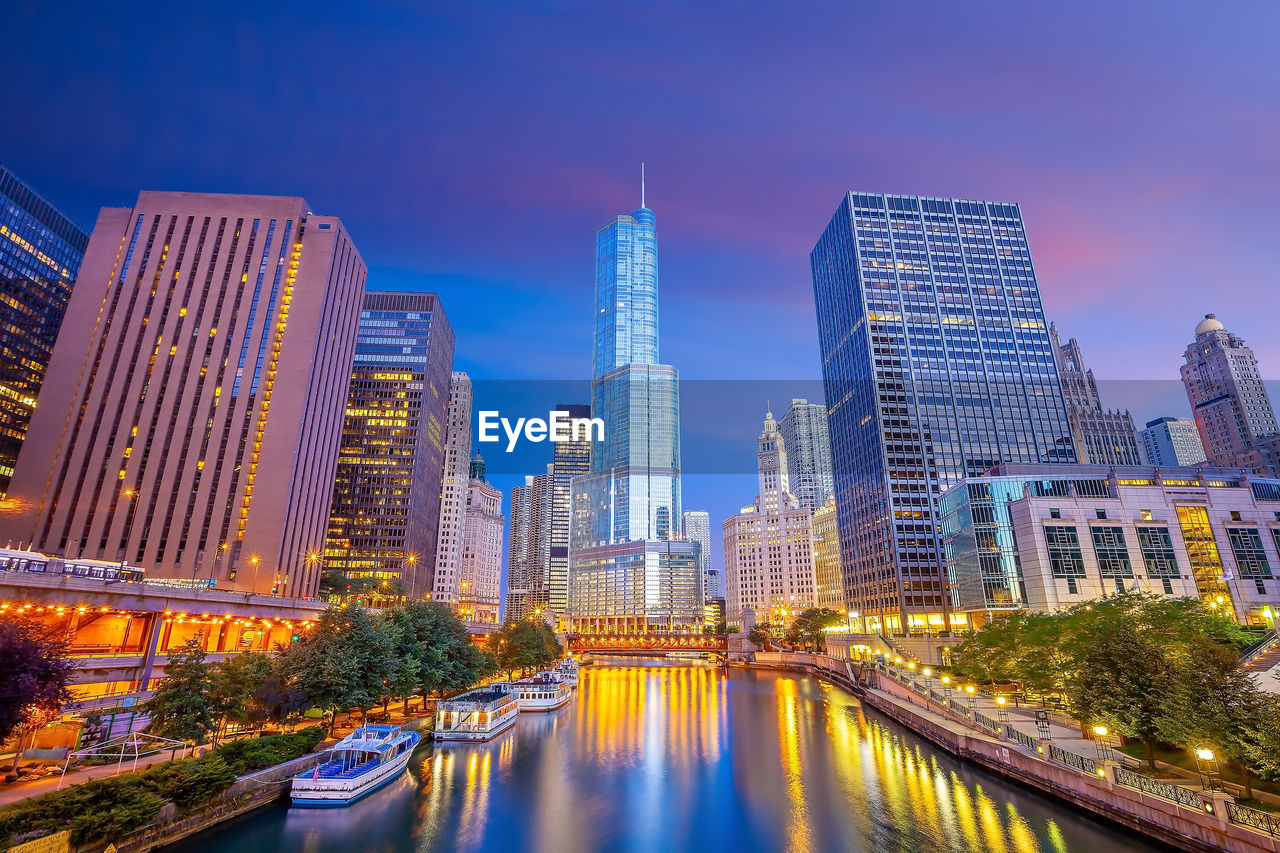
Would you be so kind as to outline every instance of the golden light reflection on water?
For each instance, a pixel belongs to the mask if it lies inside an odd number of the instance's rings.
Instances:
[[[724,670],[707,665],[618,662],[583,669],[581,686],[569,706],[552,714],[522,715],[514,729],[489,744],[434,745],[421,769],[423,789],[413,831],[417,851],[499,849],[567,850],[728,848],[799,853],[836,848],[878,850],[905,849],[1031,853],[1083,849],[1078,842],[1094,830],[1073,826],[1068,837],[1045,804],[1004,788],[998,780],[969,774],[925,745],[865,716],[855,699],[810,679],[759,671]],[[1091,853],[1125,849],[1108,836],[1087,845]]]

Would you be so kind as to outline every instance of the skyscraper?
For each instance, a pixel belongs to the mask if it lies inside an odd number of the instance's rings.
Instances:
[[[547,577],[549,572],[552,534],[552,513],[554,489],[554,465],[548,465],[545,474],[525,477],[525,484],[514,488],[511,501],[511,523],[508,550],[508,586],[505,618],[516,621],[540,615],[546,608]]]
[[[502,492],[485,480],[484,460],[477,454],[471,461],[464,523],[459,590],[459,613],[468,622],[479,624],[495,624],[499,622],[500,603],[502,542],[505,520],[501,511]]]
[[[1163,417],[1148,422],[1139,433],[1140,441],[1145,457],[1145,464],[1162,467],[1190,466],[1204,463],[1207,458],[1194,420],[1175,417]]]
[[[428,590],[432,599],[456,609],[460,601],[461,587],[463,537],[470,468],[472,436],[471,423],[473,390],[467,373],[454,371],[449,382],[448,404],[444,438],[445,446],[435,559],[432,565],[433,572]]]
[[[348,577],[398,582],[404,594],[419,598],[430,591],[439,517],[449,379],[454,347],[454,334],[436,293],[366,292],[351,375],[324,559],[325,568],[341,571]]]
[[[948,486],[1004,461],[1069,462],[1076,460],[1056,365],[1020,210],[1016,204],[848,192],[811,254],[825,393],[828,402],[844,592],[849,607],[863,616],[863,627],[891,632],[923,633],[964,627],[964,615],[951,616],[938,531],[937,499]]]
[[[1241,338],[1227,331],[1212,313],[1207,315],[1195,328],[1195,339],[1187,348],[1181,375],[1208,461],[1211,465],[1247,468],[1263,476],[1280,478],[1280,441],[1275,414],[1259,372],[1256,358]]]
[[[681,521],[681,534],[685,540],[698,542],[700,547],[700,568],[703,586],[704,600],[722,597],[718,582],[718,577],[712,566],[710,543],[711,530],[709,512],[697,510],[690,510],[683,513]]]
[[[531,596],[535,607],[548,607],[556,614],[564,614],[568,607],[568,594],[571,494],[571,484],[574,477],[590,471],[591,440],[583,435],[576,440],[553,443],[554,453],[551,471],[551,497],[548,563],[545,575],[546,587]],[[590,419],[591,413],[590,406],[582,404],[561,404],[556,407],[558,411],[566,412],[571,419]]]
[[[595,313],[591,415],[604,423],[604,439],[592,447],[590,472],[573,478],[571,504],[569,609],[576,625],[585,630],[640,631],[651,630],[692,630],[702,625],[703,603],[697,544],[670,539],[672,524],[681,516],[678,376],[675,368],[658,363],[658,280],[654,213],[643,206],[629,215],[618,216],[597,230],[596,248]]]
[[[9,493],[10,505],[0,519],[0,537],[57,555],[127,561],[158,577],[214,580],[239,590],[315,596],[317,589],[367,267],[337,217],[315,216],[302,198],[143,192],[133,209],[102,209],[90,242]]]
[[[789,491],[787,457],[776,422],[769,411],[758,439],[758,494],[752,506],[725,520],[722,525],[727,595],[727,620],[743,624],[743,609],[750,608],[757,620],[786,624],[794,614],[817,604],[811,511],[801,506]]]
[[[778,425],[786,452],[790,490],[802,506],[813,512],[823,506],[828,495],[833,493],[833,478],[826,406],[795,398]]]
[[[0,163],[0,498],[4,497],[41,388],[57,336],[90,236]]]
[[[1065,344],[1061,342],[1055,325],[1051,323],[1049,329],[1077,457],[1082,464],[1136,465],[1142,463],[1134,426],[1129,411],[1108,410],[1103,408],[1093,372],[1085,367],[1079,343],[1075,338],[1070,338]]]
[[[847,608],[841,579],[840,562],[841,558],[835,499],[833,495],[828,495],[828,499],[812,516],[814,568],[817,606],[844,612]]]

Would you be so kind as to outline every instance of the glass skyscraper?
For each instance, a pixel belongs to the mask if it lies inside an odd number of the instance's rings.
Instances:
[[[6,495],[18,453],[24,440],[52,352],[90,236],[1,164],[0,169],[0,497]]]
[[[1020,210],[1016,204],[848,192],[811,254],[826,399],[828,403],[844,595],[864,629],[917,634],[963,628],[967,618],[952,611],[939,538],[938,499],[944,490],[1001,462],[1072,462],[1076,459],[1055,361]]]
[[[592,448],[590,471],[572,480],[569,571],[569,609],[575,625],[587,630],[628,631],[693,629],[701,624],[703,600],[697,544],[672,539],[673,525],[681,517],[678,371],[658,362],[657,260],[654,213],[644,206],[629,215],[619,215],[598,230],[596,244],[595,315],[591,414],[604,422],[604,439]]]

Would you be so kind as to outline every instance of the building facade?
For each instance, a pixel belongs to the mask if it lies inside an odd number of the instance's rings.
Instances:
[[[468,623],[496,626],[500,621],[502,566],[502,548],[505,519],[502,513],[502,492],[486,481],[484,460],[477,454],[471,461],[465,513],[459,589],[459,614]]]
[[[518,621],[528,618],[540,618],[547,608],[548,579],[551,563],[551,545],[553,529],[554,465],[548,465],[546,473],[535,476],[525,476],[525,485],[513,488],[508,558],[508,584],[505,619]]]
[[[1208,314],[1196,327],[1194,340],[1185,351],[1181,375],[1208,461],[1212,465],[1248,468],[1261,476],[1280,477],[1280,439],[1275,414],[1258,369],[1257,359],[1241,338],[1227,331],[1214,314]]]
[[[25,438],[70,296],[89,240],[88,234],[0,163],[0,500],[6,494],[21,445]]]
[[[740,624],[750,621],[742,615],[749,608],[757,621],[786,624],[796,613],[817,605],[817,587],[813,549],[812,513],[789,493],[786,452],[776,423],[770,411],[766,416],[758,442],[757,454],[759,493],[753,505],[724,521],[722,526],[727,594],[728,620]]]
[[[112,560],[141,566],[153,577],[204,580],[238,590],[304,596],[317,594],[366,272],[364,263],[338,218],[314,215],[302,198],[142,192],[134,208],[102,210],[91,238],[0,521],[0,537],[56,556]]]
[[[847,612],[841,580],[840,561],[840,548],[835,500],[833,495],[829,495],[825,503],[812,516],[814,568],[817,607]]]
[[[573,478],[590,472],[592,440],[587,436],[581,436],[574,440],[556,442],[553,446],[553,460],[551,470],[551,498],[549,539],[545,590],[539,590],[533,595],[534,607],[548,608],[557,615],[568,612],[569,594],[569,546],[570,542],[571,486]],[[566,412],[571,419],[591,419],[591,410],[588,404],[559,404],[555,410]]]
[[[1085,464],[1139,465],[1143,463],[1132,418],[1128,411],[1110,410],[1103,407],[1093,371],[1085,367],[1079,342],[1074,337],[1062,344],[1055,325],[1050,323],[1049,332],[1055,355],[1074,446],[1078,461]]]
[[[351,375],[324,557],[325,569],[341,571],[346,577],[398,584],[402,593],[416,599],[430,593],[438,531],[451,363],[454,350],[454,334],[436,293],[366,292],[364,300]]]
[[[965,626],[966,616],[951,613],[939,538],[937,500],[943,491],[966,477],[980,474],[999,462],[1074,462],[1076,456],[1020,208],[1015,204],[903,196],[848,193],[811,254],[826,399],[828,403],[844,593],[849,608],[865,617],[864,628],[892,633],[918,633]]]
[[[704,600],[723,597],[723,593],[719,588],[719,573],[715,571],[711,564],[711,536],[710,517],[708,511],[688,510],[681,515],[681,535],[684,540],[699,542],[700,551],[699,561],[703,587]]]
[[[673,538],[673,526],[681,516],[678,371],[658,362],[658,283],[655,216],[643,205],[631,214],[617,216],[597,231],[591,415],[604,423],[604,439],[592,445],[590,472],[572,478],[569,568],[569,610],[579,630],[615,632],[688,631],[700,629],[704,618],[699,545]]]
[[[1198,597],[1215,607],[1230,608],[1242,623],[1274,628],[1280,597],[1280,480],[1257,479],[1239,469],[1082,465],[1003,465],[982,476],[954,486],[943,497],[943,536],[954,607],[981,623],[997,612],[1021,609],[1050,612],[1099,597],[1134,590],[1172,597]]]
[[[1140,446],[1144,456],[1144,464],[1160,467],[1174,467],[1200,465],[1206,462],[1206,456],[1195,421],[1190,419],[1174,417],[1163,417],[1148,422],[1139,433]]]
[[[465,527],[472,439],[471,423],[473,394],[471,383],[467,373],[454,371],[450,379],[444,444],[445,448],[439,507],[439,518],[435,558],[429,591],[430,598],[456,609],[461,599],[463,536]]]
[[[794,398],[778,426],[786,449],[788,468],[788,479],[793,496],[799,501],[801,506],[815,513],[826,501],[827,496],[834,493],[834,486],[826,406]]]

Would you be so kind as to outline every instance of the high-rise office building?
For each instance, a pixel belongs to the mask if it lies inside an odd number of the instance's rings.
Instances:
[[[325,568],[343,572],[349,578],[396,582],[404,594],[418,598],[429,592],[438,531],[450,372],[454,348],[454,334],[436,293],[366,292],[351,375],[324,559]]]
[[[948,487],[1003,462],[1073,462],[1076,456],[1020,208],[1015,204],[848,192],[811,254],[825,393],[828,402],[844,592],[848,607],[861,615],[863,629],[918,633],[964,628],[966,616],[951,613],[937,528],[939,495]]]
[[[1214,314],[1208,314],[1195,328],[1195,340],[1186,348],[1181,374],[1208,462],[1214,466],[1242,467],[1266,477],[1280,477],[1280,441],[1275,413],[1259,372],[1256,358],[1241,338],[1227,331]]]
[[[1128,411],[1104,409],[1093,372],[1085,367],[1079,342],[1071,337],[1065,344],[1061,342],[1055,325],[1051,323],[1049,329],[1077,457],[1082,464],[1138,465],[1142,462],[1132,419]]]
[[[587,433],[580,433],[572,440],[553,443],[550,521],[547,568],[545,573],[546,589],[537,591],[530,599],[536,607],[550,608],[554,614],[564,614],[568,608],[568,593],[571,496],[571,484],[574,477],[590,471],[591,440]],[[573,420],[591,418],[590,406],[583,404],[559,404],[556,410],[565,412]]]
[[[471,461],[464,523],[459,590],[459,614],[468,622],[479,624],[495,624],[499,623],[503,533],[505,522],[501,509],[502,492],[485,480],[484,460],[477,454]]]
[[[1163,417],[1148,422],[1139,433],[1140,443],[1145,459],[1144,464],[1160,467],[1176,467],[1197,465],[1206,462],[1206,455],[1194,420],[1176,417]]]
[[[697,510],[684,511],[681,520],[681,535],[686,540],[698,542],[700,547],[700,568],[703,585],[704,600],[722,597],[719,587],[719,573],[714,570],[711,564],[710,538],[711,534],[710,517],[708,512]]]
[[[827,501],[812,515],[814,570],[817,606],[838,611],[847,611],[841,578],[840,563],[841,559],[836,507],[834,495],[828,495]]]
[[[548,465],[546,473],[535,476],[526,476],[524,485],[513,488],[511,503],[511,523],[508,550],[508,582],[505,619],[518,621],[527,618],[540,617],[546,609],[547,576],[549,572],[552,534],[553,502],[555,478],[553,465]]]
[[[801,398],[792,400],[790,406],[779,423],[779,428],[786,451],[790,490],[802,506],[813,512],[823,506],[828,495],[833,493],[833,477],[826,407]]]
[[[812,512],[801,505],[789,491],[787,457],[777,425],[771,412],[766,415],[758,443],[758,474],[759,492],[752,506],[725,520],[722,525],[727,596],[727,620],[744,624],[743,611],[749,607],[757,620],[785,624],[798,612],[817,605],[817,588],[813,551]]]
[[[132,209],[102,209],[84,259],[0,523],[0,537],[56,555],[123,561],[142,566],[150,576],[212,580],[239,590],[315,596],[318,584],[367,267],[337,217],[314,215],[302,198],[143,192]]]
[[[583,630],[631,631],[700,629],[704,617],[698,544],[671,538],[673,524],[681,517],[678,375],[674,367],[658,363],[658,280],[654,213],[643,205],[631,214],[618,216],[597,230],[596,248],[595,311],[591,415],[604,423],[604,437],[592,447],[590,472],[573,478],[571,503],[569,609],[575,624]]]
[[[89,235],[0,163],[0,498],[4,497],[41,388],[67,304],[89,240]]]
[[[445,447],[442,478],[436,551],[429,593],[432,599],[456,609],[460,601],[461,587],[463,537],[470,468],[472,436],[471,427],[473,392],[469,376],[465,373],[456,371],[451,374],[444,438]]]

